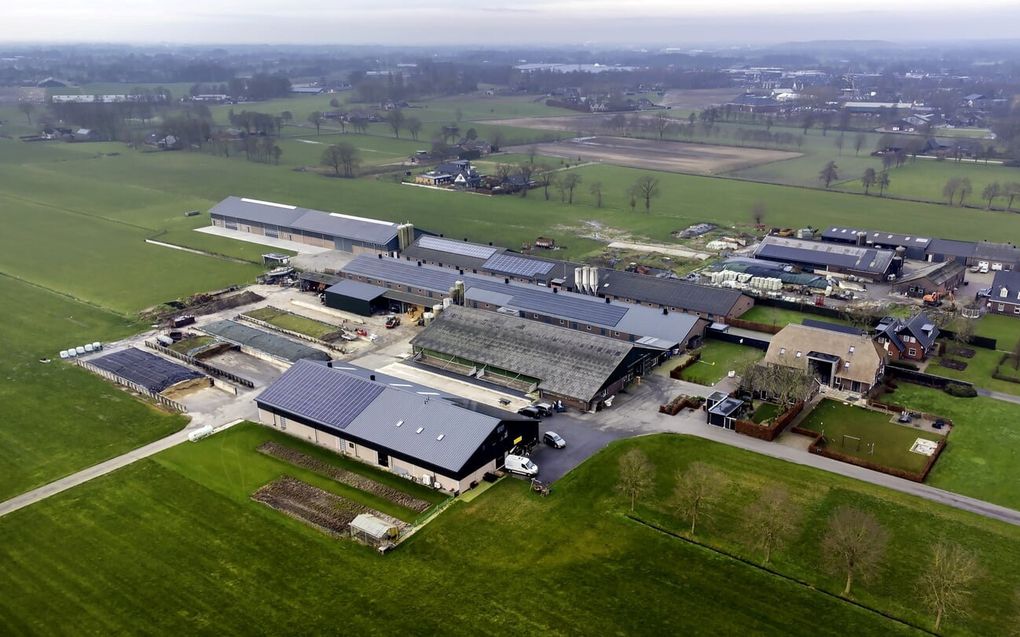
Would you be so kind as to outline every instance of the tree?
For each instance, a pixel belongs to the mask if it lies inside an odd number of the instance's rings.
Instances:
[[[838,154],[841,155],[844,147],[845,141],[844,136],[841,132],[841,134],[835,138],[834,144],[838,151]]]
[[[386,113],[385,120],[393,131],[396,138],[400,137],[400,131],[403,127],[405,122],[405,117],[403,111],[397,107]]]
[[[320,160],[320,165],[332,167],[337,177],[341,175],[342,162],[340,154],[340,150],[338,145],[330,145],[324,150]]]
[[[654,473],[654,467],[645,454],[638,449],[634,448],[623,454],[619,460],[619,467],[618,482],[615,489],[628,498],[630,502],[630,511],[634,510],[637,499],[650,489],[653,483]]]
[[[672,503],[678,514],[682,517],[690,521],[690,535],[694,535],[699,519],[710,517],[710,508],[717,501],[724,491],[727,484],[727,479],[720,471],[700,461],[696,461],[691,463],[685,471],[678,472],[676,478],[677,482],[674,491]]]
[[[861,179],[862,186],[865,188],[865,194],[868,195],[870,190],[870,187],[876,183],[877,178],[876,173],[874,169],[869,167],[864,172]]]
[[[277,145],[273,143],[271,152],[274,164],[279,165],[280,158],[283,154],[283,150]]]
[[[890,183],[889,171],[882,171],[877,177],[877,184],[880,188],[880,196],[884,196],[885,190],[889,187]]]
[[[489,136],[489,142],[493,152],[498,152],[503,144],[504,138],[504,134],[498,130],[493,130]]]
[[[1020,195],[1020,182],[1011,182],[1004,185],[1002,191],[1001,195],[1008,198],[1006,210],[1011,210],[1015,198]]]
[[[309,122],[315,126],[317,135],[319,135],[322,121],[322,113],[317,111],[316,111],[309,114],[307,120]]]
[[[523,163],[517,167],[517,172],[521,178],[523,186],[521,190],[521,196],[522,198],[526,197],[529,190],[528,184],[531,182],[535,167],[529,163]]]
[[[947,199],[949,205],[952,205],[956,194],[960,187],[962,179],[956,177],[952,177],[945,182],[942,193]]]
[[[864,145],[866,141],[866,137],[863,133],[856,135],[854,142],[855,155],[859,155],[860,150]]]
[[[744,511],[743,525],[745,532],[744,536],[750,548],[761,550],[763,554],[763,564],[768,565],[773,552],[782,546],[797,524],[798,512],[790,500],[789,492],[783,486],[773,485],[765,488],[759,495]]]
[[[23,101],[18,103],[18,110],[23,113],[26,117],[30,126],[32,123],[32,115],[35,110],[35,104],[28,102]]]
[[[990,209],[994,200],[1003,194],[1001,185],[997,182],[993,182],[986,185],[982,192],[982,198],[986,200],[986,210]]]
[[[855,579],[866,581],[878,572],[889,538],[889,534],[873,515],[851,506],[843,505],[836,509],[829,518],[826,531],[822,541],[822,552],[825,565],[835,574],[845,574],[846,578],[842,596],[850,596]]]
[[[532,145],[527,148],[526,154],[528,158],[529,163],[533,165],[538,154],[538,149],[536,145]]]
[[[293,115],[291,111],[287,110],[281,112],[280,117],[281,121],[285,123],[290,123],[293,119]]]
[[[959,205],[962,207],[967,196],[972,192],[973,188],[970,179],[965,177],[961,180],[959,188]]]
[[[582,181],[582,176],[572,171],[565,174],[562,181],[563,187],[567,194],[568,200],[568,204],[572,204],[574,192],[577,187]]]
[[[633,194],[638,198],[644,201],[646,213],[650,213],[651,200],[659,196],[660,192],[658,179],[654,177],[646,175],[637,179],[633,186]]]
[[[338,99],[334,97],[330,100],[329,105],[333,108],[339,108],[340,104],[340,103]]]
[[[670,117],[663,112],[659,112],[654,119],[655,130],[657,131],[659,139],[662,140],[665,134],[672,126],[672,121]]]
[[[506,163],[500,163],[495,167],[495,172],[500,184],[504,184],[508,181],[510,176],[514,171],[514,166]]]
[[[981,570],[976,559],[972,553],[956,544],[939,541],[932,546],[932,556],[918,583],[918,592],[923,602],[934,614],[934,631],[938,632],[945,617],[950,614],[965,615],[969,599],[973,592],[972,588],[974,583],[981,575]]]
[[[478,134],[476,129],[472,127],[467,130],[465,134],[465,139],[472,141],[478,139]]]
[[[751,217],[756,227],[761,227],[765,218],[767,210],[765,203],[761,201],[757,201],[752,205],[751,212]]]
[[[819,173],[819,180],[825,184],[825,188],[828,189],[833,181],[838,180],[838,167],[834,161],[829,161]]]
[[[417,141],[422,127],[421,121],[416,117],[408,117],[406,121],[406,126],[410,135],[414,141]]]
[[[351,144],[346,142],[341,143],[329,146],[323,153],[321,160],[322,164],[333,168],[337,176],[341,176],[341,170],[344,177],[350,178],[354,177],[355,171],[360,163],[360,157],[358,149]]]
[[[589,190],[590,194],[592,194],[596,201],[597,208],[601,208],[603,203],[603,186],[601,181],[596,181],[590,185]]]
[[[631,187],[627,189],[627,194],[629,199],[628,203],[630,208],[632,212],[635,212],[637,203],[638,196],[637,192],[636,187],[632,185]]]
[[[881,158],[882,166],[883,170],[887,170],[891,168],[895,162],[895,153],[887,151],[882,154]]]

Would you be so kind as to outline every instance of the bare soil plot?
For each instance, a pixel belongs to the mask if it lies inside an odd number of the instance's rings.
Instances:
[[[601,136],[595,136],[538,145],[538,153],[547,156],[603,162],[629,167],[680,173],[716,174],[740,169],[760,164],[789,159],[801,156],[797,153],[783,151],[698,144],[680,142]]]
[[[345,534],[351,521],[360,514],[372,512],[369,507],[330,493],[289,476],[285,476],[262,487],[252,494],[253,499],[335,537],[341,536]]]

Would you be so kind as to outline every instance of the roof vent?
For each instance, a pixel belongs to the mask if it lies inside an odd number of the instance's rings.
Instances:
[[[425,427],[420,427],[416,430],[416,434],[420,434],[423,432],[424,428]]]
[[[440,434],[436,439],[437,441],[441,441],[444,439],[445,435],[446,434]]]
[[[403,423],[404,425],[404,420],[400,420],[396,422],[396,427],[401,427]]]

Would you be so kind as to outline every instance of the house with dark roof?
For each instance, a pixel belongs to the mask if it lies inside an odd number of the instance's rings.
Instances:
[[[477,484],[485,474],[501,467],[506,456],[514,451],[532,446],[538,440],[538,422],[494,407],[455,397],[433,389],[377,373],[351,364],[298,361],[255,399],[262,424],[343,455],[453,494],[461,493]]]
[[[900,360],[923,361],[931,354],[938,353],[937,340],[940,334],[940,330],[925,312],[921,312],[906,320],[894,317],[884,317],[876,327],[875,341],[884,349],[890,360]]]
[[[995,274],[986,304],[987,311],[999,314],[1014,316],[1020,316],[1020,271],[999,271]]]
[[[956,261],[968,266],[986,267],[992,270],[1012,270],[1020,267],[1020,248],[1008,243],[998,243],[985,241],[977,242],[962,241],[950,239],[933,239],[926,253],[928,261],[935,262]]]
[[[929,263],[904,274],[893,283],[891,291],[915,298],[921,298],[926,295],[935,293],[944,294],[950,293],[958,288],[964,283],[966,271],[964,265],[956,261],[949,261],[938,263]]]
[[[425,364],[529,393],[536,392],[543,399],[562,402],[583,411],[595,411],[603,401],[610,398],[636,379],[645,375],[669,354],[661,350],[500,313],[450,306],[410,341],[417,361]]]

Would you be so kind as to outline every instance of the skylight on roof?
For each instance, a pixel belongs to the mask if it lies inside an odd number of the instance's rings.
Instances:
[[[425,427],[420,427],[416,430],[416,434],[420,434],[423,432],[424,428]]]
[[[441,441],[444,439],[445,435],[446,434],[439,434],[436,439],[437,441]]]

